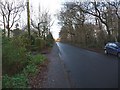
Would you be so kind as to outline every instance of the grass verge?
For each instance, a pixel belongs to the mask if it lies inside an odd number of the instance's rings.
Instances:
[[[32,77],[36,75],[38,71],[38,65],[42,64],[46,59],[46,57],[40,54],[36,54],[38,55],[30,55],[29,54],[30,58],[28,62],[28,65],[23,69],[21,73],[15,74],[17,75],[11,76],[7,75],[7,74],[2,77],[2,88],[28,88],[29,82],[29,80],[28,80],[31,75]]]

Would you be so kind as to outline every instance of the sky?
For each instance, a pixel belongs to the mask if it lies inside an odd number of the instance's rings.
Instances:
[[[51,30],[51,32],[54,38],[57,39],[59,36],[60,27],[57,22],[58,22],[57,17],[56,19],[55,14],[57,14],[61,7],[63,2],[65,2],[65,0],[30,0],[30,3],[34,9],[38,9],[40,3],[41,9],[42,10],[43,10],[47,9],[51,15],[52,21],[54,21],[54,22],[50,30]]]
[[[45,10],[45,9],[49,10],[49,12],[51,15],[52,21],[54,21],[54,22],[51,28],[50,29],[51,32],[54,38],[57,39],[59,36],[59,32],[61,27],[58,25],[58,21],[56,16],[55,18],[55,14],[57,14],[61,9],[63,3],[69,1],[69,2],[72,1],[76,1],[74,0],[28,0],[30,1],[30,5],[33,5],[31,6],[35,9],[33,10],[37,9],[37,11],[40,3],[41,9],[41,10]],[[81,0],[79,1],[83,1],[85,0]]]

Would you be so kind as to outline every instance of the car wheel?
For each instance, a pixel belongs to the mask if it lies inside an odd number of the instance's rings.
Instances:
[[[117,54],[120,59],[120,53]]]
[[[107,54],[108,54],[107,50],[104,50],[104,53]]]

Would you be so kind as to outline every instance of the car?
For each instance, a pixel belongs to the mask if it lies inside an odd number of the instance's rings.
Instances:
[[[107,54],[112,54],[117,55],[120,59],[120,43],[118,42],[109,42],[105,45],[104,49],[104,53]]]

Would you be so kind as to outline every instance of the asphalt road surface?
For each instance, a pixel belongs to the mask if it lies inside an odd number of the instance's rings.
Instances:
[[[118,88],[118,63],[119,59],[117,57],[109,55],[108,56],[106,55],[94,52],[79,48],[66,44],[65,44],[58,42],[57,43],[59,50],[59,55],[64,65],[64,67],[67,73],[68,73],[68,77],[71,89],[72,88]]]

